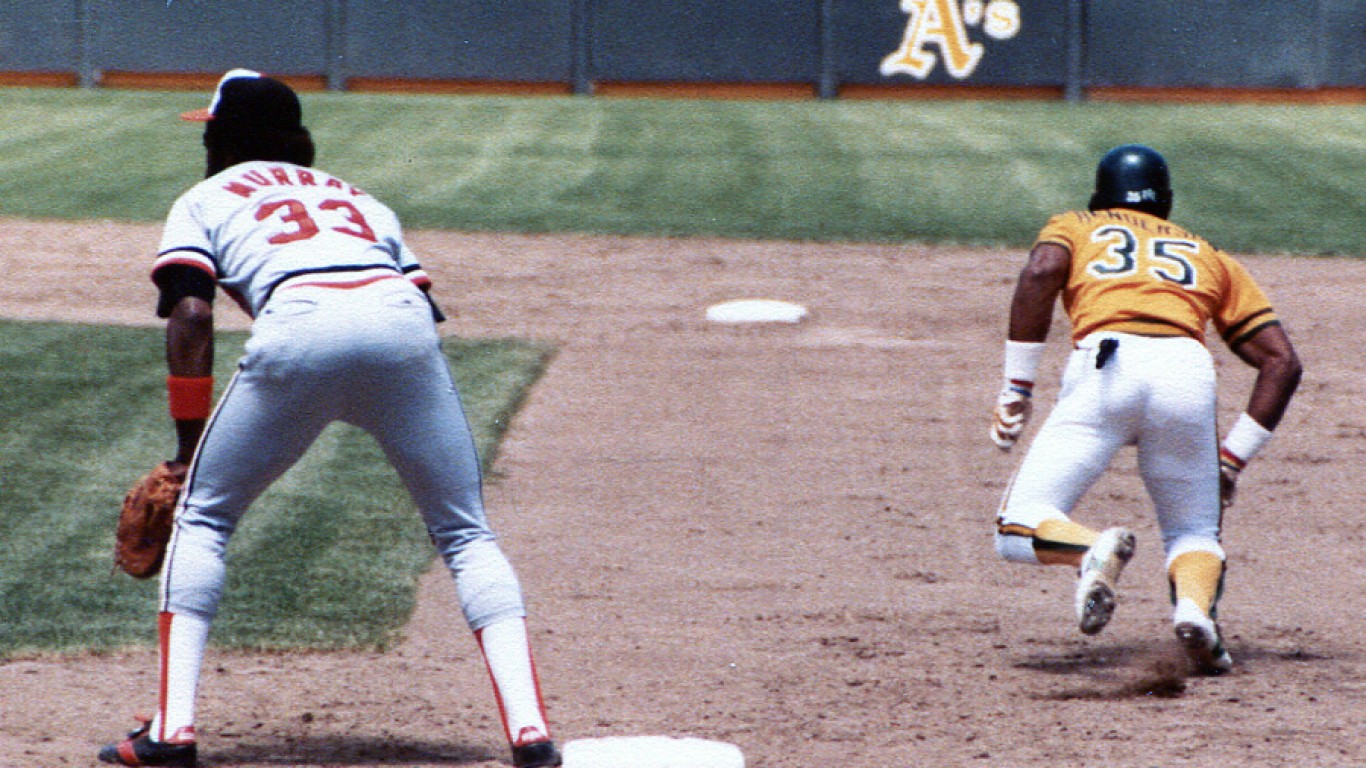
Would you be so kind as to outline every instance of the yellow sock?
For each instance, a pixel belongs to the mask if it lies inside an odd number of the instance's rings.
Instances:
[[[1050,518],[1038,524],[1033,533],[1035,553],[1041,563],[1050,564],[1080,565],[1082,556],[1095,542],[1099,535],[1097,531],[1068,519]]]
[[[1178,600],[1185,598],[1190,599],[1207,614],[1211,616],[1219,594],[1224,568],[1223,560],[1209,551],[1192,551],[1181,554],[1174,558],[1169,568],[1169,578],[1172,584],[1174,598]]]

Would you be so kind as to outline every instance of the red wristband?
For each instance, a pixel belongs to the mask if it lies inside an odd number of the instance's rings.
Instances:
[[[184,420],[207,419],[211,412],[214,377],[189,377],[167,376],[167,385],[170,414],[174,420]]]

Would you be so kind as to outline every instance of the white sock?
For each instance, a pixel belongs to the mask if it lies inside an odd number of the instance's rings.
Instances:
[[[514,618],[497,622],[476,632],[494,687],[507,738],[514,745],[519,742],[549,736],[538,678],[535,669],[524,619]]]
[[[157,712],[150,732],[155,741],[175,741],[192,740],[194,735],[195,702],[204,653],[210,628],[210,622],[187,615],[162,612],[159,617],[160,653],[160,682],[162,691]]]

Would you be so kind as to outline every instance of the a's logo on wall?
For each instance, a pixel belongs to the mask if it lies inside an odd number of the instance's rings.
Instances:
[[[927,78],[941,56],[948,74],[957,79],[967,78],[975,71],[985,51],[984,45],[969,38],[968,27],[980,27],[988,37],[999,40],[1011,39],[1019,32],[1021,25],[1019,5],[1012,0],[901,0],[901,8],[910,16],[901,45],[895,52],[883,59],[880,68],[882,75],[907,74],[919,79]]]

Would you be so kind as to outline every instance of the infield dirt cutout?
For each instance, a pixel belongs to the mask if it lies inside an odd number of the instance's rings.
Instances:
[[[1003,563],[992,550],[993,511],[1019,456],[999,453],[987,438],[1009,295],[1022,252],[942,247],[414,232],[409,238],[435,280],[450,334],[552,340],[560,349],[508,433],[486,490],[492,521],[523,581],[541,676],[558,740],[646,735],[707,738],[739,745],[752,768],[954,766],[1358,766],[1366,764],[1363,502],[1366,259],[1244,258],[1279,310],[1306,364],[1304,385],[1274,440],[1249,468],[1225,526],[1230,569],[1221,618],[1237,669],[1223,678],[1189,678],[1172,636],[1159,537],[1129,450],[1076,510],[1080,521],[1133,527],[1140,547],[1121,585],[1117,617],[1101,636],[1085,638],[1071,624],[1072,573]],[[200,705],[202,763],[207,766],[491,766],[508,764],[490,686],[444,570],[431,570],[403,640],[390,653],[209,654]],[[159,226],[0,220],[0,317],[153,325],[154,289],[146,277]],[[155,705],[155,652],[150,649],[104,655],[0,661],[0,767],[93,765],[95,751]],[[724,326],[705,320],[706,306],[745,296],[780,296],[810,309],[801,325]],[[1244,405],[1253,372],[1215,344],[1224,424]],[[1066,335],[1059,312],[1038,397],[1041,419],[1055,395]],[[220,300],[220,327],[246,328],[245,317]]]

